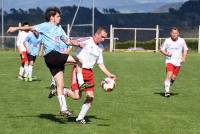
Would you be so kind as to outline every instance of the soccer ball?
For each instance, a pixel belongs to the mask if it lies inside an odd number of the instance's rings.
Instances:
[[[105,78],[105,79],[101,81],[101,86],[104,91],[109,92],[113,90],[115,86],[115,80],[109,77]]]

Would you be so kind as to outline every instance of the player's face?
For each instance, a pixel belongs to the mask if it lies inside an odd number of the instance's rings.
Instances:
[[[28,27],[30,25],[24,25],[24,27]],[[29,30],[24,30],[25,32],[29,32]]]
[[[179,31],[177,30],[172,30],[170,34],[171,35],[171,39],[174,41],[176,41],[178,39],[179,35]]]
[[[100,43],[104,41],[107,36],[107,33],[104,31],[102,31],[95,36],[97,37],[96,40],[97,38],[96,43]]]
[[[60,23],[61,18],[59,13],[55,13],[57,14],[54,16],[52,16],[52,20],[56,25]]]

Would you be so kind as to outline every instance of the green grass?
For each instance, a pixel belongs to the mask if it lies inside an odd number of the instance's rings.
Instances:
[[[175,84],[172,88],[174,95],[167,99],[159,94],[162,92],[162,86],[165,75],[164,58],[161,54],[149,53],[105,53],[104,56],[105,63],[110,70],[118,76],[117,85],[114,91],[109,93],[104,92],[100,87],[100,81],[105,77],[96,66],[94,70],[96,80],[95,99],[92,107],[88,113],[87,116],[90,122],[86,125],[79,125],[74,122],[74,118],[67,120],[59,115],[59,108],[56,96],[50,100],[47,99],[50,81],[50,74],[44,62],[43,58],[38,58],[33,69],[34,76],[38,77],[38,81],[28,82],[24,82],[17,79],[16,78],[19,66],[19,57],[17,53],[0,51],[0,110],[0,134],[200,134],[200,118],[199,113],[200,109],[199,105],[200,99],[200,92],[199,88],[200,84],[199,76],[200,72],[200,55],[194,53],[190,53],[185,64],[184,64]],[[75,101],[67,98],[68,107],[77,115],[84,100],[84,96],[81,100]],[[66,67],[66,82],[69,78],[69,73],[72,67]],[[70,86],[67,81],[65,85]]]

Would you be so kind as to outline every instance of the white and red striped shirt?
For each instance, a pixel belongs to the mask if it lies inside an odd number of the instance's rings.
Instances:
[[[178,36],[178,40],[177,41],[173,41],[171,38],[167,38],[163,44],[162,43],[161,50],[167,52],[168,52],[172,54],[171,56],[166,56],[166,60],[165,61],[166,63],[170,63],[176,66],[181,66],[181,60],[183,52],[184,51],[188,50],[188,48],[184,39],[179,37]]]
[[[20,51],[25,52],[26,52],[26,47],[24,46],[24,42],[26,38],[30,33],[31,32],[20,31],[17,37],[17,46],[19,50],[20,48]]]
[[[85,37],[87,38],[83,38],[79,39],[80,43],[84,44],[85,46],[83,48],[79,48],[76,53],[76,56],[81,60],[82,64],[82,68],[91,69],[94,67],[95,63],[99,64],[103,63],[103,54],[102,56],[103,49],[103,45],[101,44],[96,44],[93,39],[92,37]]]

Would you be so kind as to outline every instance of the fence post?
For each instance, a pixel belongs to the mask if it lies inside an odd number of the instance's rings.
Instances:
[[[155,48],[156,52],[158,52],[159,42],[159,27],[160,26],[156,25],[156,50]]]
[[[137,45],[136,47],[137,41],[137,28],[135,28],[134,31],[134,50],[136,50],[136,49]]]
[[[110,25],[110,52],[114,51],[113,50],[113,39],[114,41],[113,33],[114,31],[112,25]]]
[[[67,24],[67,35],[69,39],[70,37],[70,26],[71,25]]]
[[[200,24],[199,26],[199,31],[198,44],[198,53],[200,53]]]

